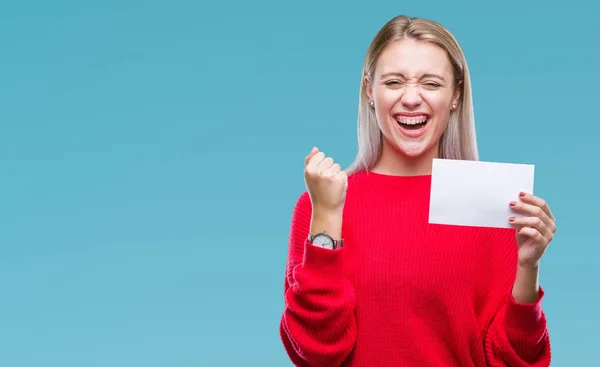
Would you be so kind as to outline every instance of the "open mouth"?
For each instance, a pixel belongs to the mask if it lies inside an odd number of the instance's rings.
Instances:
[[[426,126],[430,119],[429,115],[409,116],[397,115],[395,118],[399,125],[404,129],[410,131],[418,131]]]

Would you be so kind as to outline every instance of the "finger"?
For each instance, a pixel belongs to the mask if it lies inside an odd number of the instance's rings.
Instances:
[[[341,168],[339,164],[336,163],[331,165],[332,166],[327,169],[323,169],[319,168],[320,171],[319,171],[321,175],[326,177],[337,178],[338,174],[341,172]],[[323,165],[327,159],[322,163]]]
[[[325,155],[323,152],[319,151],[310,159],[307,165],[307,166],[316,171],[317,168],[320,163],[325,159]]]
[[[345,182],[345,188],[347,191],[348,185],[348,179],[347,174],[346,172],[342,170],[336,176],[336,178]]]
[[[546,224],[538,217],[509,217],[509,222],[515,226],[522,228],[525,227],[529,227],[535,229],[548,239],[552,238],[553,234]]]
[[[306,167],[307,164],[308,166],[308,162],[312,159],[313,156],[319,152],[319,149],[317,147],[313,147],[310,153],[306,156],[304,162]]]
[[[331,168],[334,163],[333,159],[331,157],[327,157],[321,161],[318,166],[318,170],[321,172],[325,172]]]
[[[544,199],[538,197],[530,193],[525,192],[521,192],[519,196],[522,201],[526,203],[534,205],[539,207],[545,212],[548,217],[549,218],[554,221],[554,218],[547,203]]]
[[[329,170],[333,173],[336,174],[340,172],[341,172],[341,168],[340,164],[336,163],[332,165]]]
[[[518,230],[518,235],[524,235],[531,238],[536,241],[536,242],[541,243],[545,242],[544,239],[543,235],[537,230],[533,228],[529,227],[524,227]]]
[[[553,221],[550,218],[545,211],[544,211],[538,206],[530,204],[523,202],[518,202],[512,201],[510,205],[512,209],[519,213],[536,217],[540,218],[545,223],[550,227]]]

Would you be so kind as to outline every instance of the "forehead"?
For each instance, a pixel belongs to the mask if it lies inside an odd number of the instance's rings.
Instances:
[[[376,70],[376,74],[380,75],[386,73],[401,73],[409,77],[417,77],[422,74],[433,73],[448,76],[452,75],[452,67],[449,58],[444,49],[436,45],[429,42],[409,39],[395,42],[389,45],[380,56],[377,62]]]

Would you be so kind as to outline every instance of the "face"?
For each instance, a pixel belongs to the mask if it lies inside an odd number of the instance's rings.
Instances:
[[[381,55],[376,65],[375,75],[372,80],[366,78],[368,98],[374,102],[375,113],[384,138],[384,145],[390,146],[396,151],[409,157],[418,157],[430,152],[437,152],[440,138],[445,130],[454,104],[458,103],[459,91],[454,84],[453,70],[449,59],[442,47],[426,42],[407,39],[390,45]]]

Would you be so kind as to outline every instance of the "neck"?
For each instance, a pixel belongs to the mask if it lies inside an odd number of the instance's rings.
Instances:
[[[440,158],[439,149],[439,144],[435,145],[430,149],[417,157],[410,157],[402,153],[397,151],[392,147],[383,138],[381,155],[372,169],[373,172],[389,175],[406,176],[431,175],[432,171],[433,158]]]

